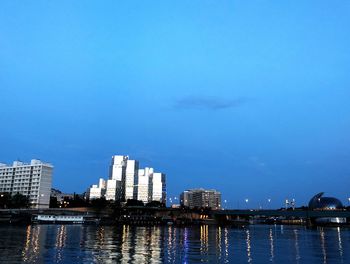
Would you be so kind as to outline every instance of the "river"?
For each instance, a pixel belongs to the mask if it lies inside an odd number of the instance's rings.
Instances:
[[[303,226],[253,225],[246,228],[229,228],[213,226],[198,226],[182,228],[170,226],[150,227],[112,226],[64,225],[32,225],[26,226],[0,225],[0,263],[143,263],[284,263],[350,263],[350,230],[345,228],[325,228],[309,229]]]

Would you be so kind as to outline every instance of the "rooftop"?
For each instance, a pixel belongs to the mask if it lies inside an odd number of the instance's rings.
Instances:
[[[9,165],[5,163],[0,163],[0,167],[16,167],[25,166],[32,165],[30,166],[39,165],[44,165],[48,166],[53,167],[53,165],[49,163],[47,163],[37,159],[33,159],[29,162],[31,163],[27,163],[17,160],[13,161],[12,165]]]

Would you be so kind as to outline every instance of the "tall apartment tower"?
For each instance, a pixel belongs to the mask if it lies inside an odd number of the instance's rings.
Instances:
[[[154,172],[154,169],[146,167],[145,169],[141,169],[138,171],[138,175],[135,186],[135,191],[136,195],[135,196],[137,200],[140,200],[146,203],[153,201],[157,201],[162,203],[166,203],[166,179],[165,174],[161,173]]]
[[[122,186],[124,193],[124,198],[126,202],[129,199],[137,199],[134,188],[135,184],[136,186],[139,167],[139,162],[135,160],[127,160],[126,168],[125,177],[122,182],[123,182]]]
[[[106,200],[115,200],[126,201],[129,199],[135,199],[136,195],[134,191],[135,182],[137,179],[137,175],[139,167],[139,162],[135,160],[130,160],[128,156],[116,155],[112,156],[112,160],[110,168],[110,175],[106,185]]]
[[[137,183],[135,186],[136,199],[139,200],[144,201],[142,202],[147,203],[151,200],[151,196],[149,192],[149,186],[150,178],[153,173],[153,168],[149,168],[147,167],[144,169],[139,169],[138,174]]]
[[[124,198],[123,184],[123,180],[125,180],[128,156],[124,156],[116,155],[117,156],[112,156],[112,160],[110,168],[109,179],[108,181],[107,179],[106,190],[106,200],[123,200]]]
[[[154,172],[150,177],[149,190],[150,201],[158,201],[162,203],[166,203],[166,177],[164,173],[158,173]]]
[[[18,161],[13,162],[12,166],[6,164],[0,163],[0,192],[4,193],[5,192],[14,195],[18,193],[29,197],[29,201],[32,208],[49,208],[50,195],[51,191],[52,183],[52,177],[53,167],[51,164],[42,162],[41,160],[32,159],[30,163],[25,163]]]

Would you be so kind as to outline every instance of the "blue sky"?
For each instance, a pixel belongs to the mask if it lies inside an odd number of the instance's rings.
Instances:
[[[298,204],[305,204],[311,196],[320,191],[339,197],[345,203],[350,194],[348,187],[350,182],[350,103],[350,63],[350,1],[344,1],[119,1],[9,1],[0,2],[0,160],[8,163],[17,158],[26,161],[36,157],[55,165],[54,186],[66,192],[82,192],[100,177],[107,177],[110,157],[115,154],[127,154],[141,162],[141,166],[150,166],[167,174],[168,195],[173,196],[188,188],[202,187],[219,189],[231,207],[243,207],[244,199],[249,198],[250,207],[265,206],[269,197],[275,207],[281,206],[285,198],[295,198]]]

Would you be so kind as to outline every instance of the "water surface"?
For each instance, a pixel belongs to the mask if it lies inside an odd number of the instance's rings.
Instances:
[[[43,225],[15,226],[0,226],[0,263],[141,263],[284,263],[350,263],[350,230],[342,228],[326,228],[310,229],[300,226],[270,226],[256,225],[245,228],[227,228],[212,226],[200,226],[184,228],[179,228],[171,226],[159,227],[103,226],[65,225]]]

